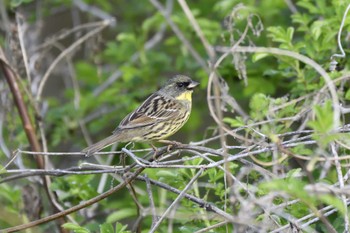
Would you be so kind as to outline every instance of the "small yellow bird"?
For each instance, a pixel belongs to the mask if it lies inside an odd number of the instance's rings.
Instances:
[[[86,148],[82,152],[89,156],[116,142],[149,142],[162,140],[174,134],[185,124],[189,117],[191,111],[192,101],[192,93],[194,88],[200,84],[192,80],[188,77],[183,75],[176,75],[167,82],[166,85],[150,96],[134,111],[127,115],[120,123],[118,127],[114,130],[112,135]]]

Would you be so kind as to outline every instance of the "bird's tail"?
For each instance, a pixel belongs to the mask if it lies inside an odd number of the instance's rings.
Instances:
[[[86,157],[88,157],[110,145],[111,145],[119,141],[120,141],[120,135],[118,134],[114,134],[96,143],[89,146],[80,152],[85,153]]]

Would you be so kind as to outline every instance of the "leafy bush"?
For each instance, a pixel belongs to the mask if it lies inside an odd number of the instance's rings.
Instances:
[[[348,2],[340,0],[302,0],[296,1],[250,0],[244,2],[233,0],[205,1],[109,1],[105,0],[91,1],[12,1],[7,1],[1,18],[10,20],[1,24],[0,48],[6,49],[6,56],[0,55],[2,70],[0,84],[0,159],[2,166],[0,176],[0,202],[4,208],[0,215],[0,229],[16,230],[34,227],[33,220],[40,219],[35,231],[40,232],[56,229],[78,232],[225,232],[229,231],[244,232],[336,232],[349,231],[348,139],[349,63],[347,57],[331,56],[339,52],[337,37]],[[117,144],[92,158],[85,158],[80,151],[89,144],[109,136],[123,118],[173,75],[178,73],[188,75],[202,84],[193,94],[193,109],[188,123],[170,139],[182,142],[171,147],[156,143],[157,150],[153,151],[148,143]],[[347,15],[340,39],[347,55],[347,32],[350,27],[350,19]],[[14,95],[22,95],[24,105],[20,106]],[[330,71],[331,61],[339,62],[335,71]],[[32,203],[40,203],[44,208],[33,208]],[[18,91],[9,88],[11,83],[19,86]],[[10,80],[8,76],[13,71],[18,77]],[[31,122],[22,119],[26,110]],[[45,167],[39,162],[45,157]],[[28,189],[28,184],[37,187]]]

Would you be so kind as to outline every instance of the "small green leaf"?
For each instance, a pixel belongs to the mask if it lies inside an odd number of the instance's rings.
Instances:
[[[20,6],[20,5],[32,2],[34,0],[11,0],[10,4],[12,8],[15,8]]]
[[[299,177],[301,174],[301,168],[295,168],[297,169],[293,169],[289,171],[288,172],[286,176],[286,178],[292,178]]]
[[[161,170],[157,172],[156,175],[158,177],[166,177],[173,178],[177,177],[177,174],[174,172],[170,170]]]
[[[316,14],[318,14],[320,10],[317,5],[310,1],[299,1],[298,0],[297,5],[306,9],[311,13]]]
[[[132,42],[136,41],[136,38],[134,34],[130,33],[121,33],[117,36],[117,40],[120,41],[128,41]]]
[[[263,119],[265,117],[267,110],[268,112],[268,107],[270,102],[269,98],[265,95],[261,93],[257,93],[252,97],[250,102],[249,105],[251,109],[251,114],[253,118],[259,119]]]
[[[345,97],[346,100],[350,100],[350,90],[349,88],[346,92]]]
[[[115,233],[130,233],[130,231],[126,231],[125,228],[126,230],[128,226],[126,225],[122,225],[121,223],[117,222],[115,228]]]
[[[294,28],[292,27],[288,27],[287,32],[287,38],[290,40],[288,41],[292,41],[294,33]]]
[[[100,230],[100,233],[114,233],[113,225],[110,223],[106,223],[102,224],[99,226]]]
[[[108,216],[106,222],[109,223],[115,222],[123,219],[131,217],[136,215],[136,209],[132,208],[124,208],[124,209],[117,211],[114,212]]]
[[[154,14],[152,17],[148,18],[143,22],[141,27],[143,31],[147,32],[148,31],[152,30],[157,29],[157,28],[162,21],[163,20],[163,16],[159,13],[158,14]]]
[[[346,216],[346,214],[343,202],[342,203],[341,199],[335,196],[330,195],[326,194],[328,195],[320,195],[318,198],[323,202],[329,205],[331,205],[335,207],[343,216]]]
[[[270,55],[271,54],[265,53],[255,53],[252,58],[252,61],[255,62],[256,62]]]
[[[229,124],[232,127],[240,127],[245,126],[245,123],[242,117],[230,118],[227,117],[223,119],[224,122]]]
[[[321,34],[324,29],[323,29],[326,24],[327,26],[327,22],[323,21],[315,21],[311,26],[311,33],[314,39],[317,40],[318,40]]]
[[[294,28],[292,27],[288,27],[287,30],[284,28],[280,26],[276,27],[270,27],[267,29],[269,33],[268,36],[272,38],[273,41],[281,43],[280,47],[282,48],[289,49],[293,49],[292,41],[294,33]]]
[[[314,121],[310,121],[309,124],[309,126],[319,133],[328,133],[333,127],[333,114],[332,105],[331,101],[326,101],[323,106],[319,106],[319,105],[314,107],[314,110],[316,118]]]
[[[5,166],[0,165],[0,174],[2,174],[7,173],[7,170],[3,167]]]
[[[219,171],[216,169],[209,169],[207,173],[209,177],[209,182],[211,183],[215,183],[219,180],[223,178],[222,177],[224,176],[224,173],[220,171]]]
[[[296,198],[300,198],[303,202],[308,203],[308,205],[314,205],[316,201],[315,197],[310,196],[308,192],[304,190],[305,183],[299,179],[290,177],[287,182],[286,179],[278,179],[267,182],[262,183],[260,187],[267,190],[272,191],[283,191],[292,196]]]
[[[274,84],[269,80],[262,77],[254,78],[256,77],[250,77],[248,81],[248,85],[243,91],[246,96],[250,96],[255,94],[255,93],[274,94],[276,90]]]
[[[72,223],[66,223],[62,225],[63,228],[74,231],[76,233],[90,233],[90,231],[86,228],[80,226],[80,225]]]

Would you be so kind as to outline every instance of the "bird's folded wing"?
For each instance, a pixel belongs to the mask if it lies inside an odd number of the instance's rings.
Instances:
[[[158,94],[159,93],[155,93],[149,97],[144,101],[142,105],[133,112],[129,114],[122,120],[120,124],[116,130],[135,128],[147,126],[164,121],[170,120],[170,119],[178,117],[180,113],[181,108],[181,104],[170,100],[163,96]]]

